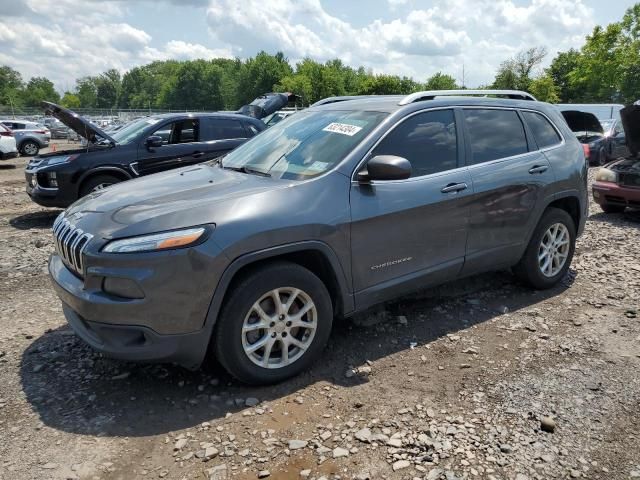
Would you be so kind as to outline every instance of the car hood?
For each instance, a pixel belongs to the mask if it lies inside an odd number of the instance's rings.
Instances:
[[[223,169],[216,165],[204,165],[191,166],[121,183],[83,197],[66,210],[65,215],[69,220],[80,228],[106,239],[150,233],[210,223],[215,223],[215,211],[219,208],[233,208],[233,204],[222,207],[223,203],[232,202],[278,188],[287,188],[289,182]]]
[[[603,128],[598,119],[594,114],[586,112],[574,110],[566,110],[561,112],[570,129],[574,132],[595,132],[600,134],[604,134]]]
[[[79,135],[84,138],[93,143],[98,142],[98,137],[106,140],[115,145],[115,140],[98,127],[92,124],[81,116],[76,113],[58,105],[47,101],[42,101],[41,104],[46,114],[50,115],[59,120]]]
[[[632,156],[640,156],[640,103],[636,102],[635,104],[625,107],[620,112],[622,122],[625,133],[625,139]]]
[[[289,92],[285,93],[267,93],[260,96],[247,105],[245,105],[239,109],[238,113],[261,119],[287,106],[290,101],[294,101],[299,97]]]

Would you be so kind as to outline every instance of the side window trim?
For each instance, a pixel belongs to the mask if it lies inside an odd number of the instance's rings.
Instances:
[[[463,132],[465,140],[466,162],[466,166],[471,169],[475,167],[487,165],[493,163],[499,163],[504,161],[526,156],[538,150],[533,151],[529,149],[529,142],[527,134],[527,130],[522,118],[518,111],[518,108],[510,107],[482,106],[465,106],[460,108],[463,119]],[[493,110],[514,111],[520,120],[525,134],[525,139],[527,142],[528,151],[518,154],[505,157],[502,157],[478,163],[471,163],[472,155],[472,151],[470,141],[470,136],[467,123],[463,114],[464,110]]]
[[[456,113],[457,107],[453,106],[447,106],[443,107],[429,108],[415,111],[410,114],[403,117],[397,121],[382,134],[366,152],[357,164],[351,174],[351,183],[358,183],[356,177],[357,173],[371,157],[372,153],[381,142],[394,130],[404,122],[416,115],[434,111],[451,110],[454,115],[454,120],[456,125],[457,147],[457,164],[455,169],[432,173],[416,177],[411,177],[404,180],[381,180],[372,182],[372,184],[381,183],[398,183],[414,181],[430,177],[444,174],[464,167],[461,163],[463,160],[460,144],[461,131],[458,122],[458,114]]]
[[[560,140],[559,142],[549,146],[542,148],[538,146],[534,136],[532,134],[531,137],[537,148],[536,149],[537,151],[544,152],[549,150],[558,148],[565,144],[565,138],[561,131],[556,125],[544,112],[536,110],[521,108],[520,113],[524,112],[528,112],[541,115],[542,117],[546,119],[555,131],[558,136],[559,136]],[[525,118],[521,114],[523,123],[528,131],[528,125]]]

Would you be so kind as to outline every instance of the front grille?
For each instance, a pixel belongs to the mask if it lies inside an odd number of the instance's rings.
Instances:
[[[56,250],[63,260],[65,264],[77,274],[83,275],[84,271],[84,259],[83,252],[90,240],[93,236],[74,226],[61,214],[54,223],[53,227],[53,231]]]
[[[640,188],[640,175],[636,174],[622,173],[619,176],[619,184],[624,186]]]

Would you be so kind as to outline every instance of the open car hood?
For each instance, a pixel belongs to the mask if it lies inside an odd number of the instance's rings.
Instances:
[[[79,135],[91,143],[95,143],[100,139],[104,139],[115,145],[115,140],[95,125],[92,124],[81,116],[76,113],[58,105],[47,101],[42,101],[41,104],[46,114],[53,116],[70,128]]]
[[[259,119],[261,119],[287,106],[290,101],[294,101],[300,97],[288,91],[287,93],[267,93],[260,96],[249,104],[241,107],[238,112],[239,113]]]
[[[625,133],[625,139],[632,156],[640,156],[640,102],[637,102],[632,105],[627,106],[620,111],[620,115]]]
[[[569,127],[574,132],[593,132],[601,134],[604,134],[604,130],[596,116],[592,113],[574,110],[566,110],[561,112]]]

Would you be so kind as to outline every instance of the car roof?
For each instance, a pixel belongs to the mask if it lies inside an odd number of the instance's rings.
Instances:
[[[476,106],[499,107],[544,110],[550,105],[545,103],[536,101],[486,97],[460,96],[448,96],[438,97],[428,100],[420,100],[404,105],[398,104],[406,97],[402,95],[381,95],[379,96],[353,97],[347,100],[320,105],[309,108],[327,110],[352,110],[375,111],[390,113],[406,108],[411,111],[429,108],[463,106]]]
[[[236,113],[205,112],[185,112],[183,113],[167,113],[156,115],[149,115],[150,118],[166,119],[175,118],[181,118],[193,116],[194,117],[201,117],[216,118],[232,120],[242,120],[249,121],[253,123],[261,123],[258,119],[249,116]]]

